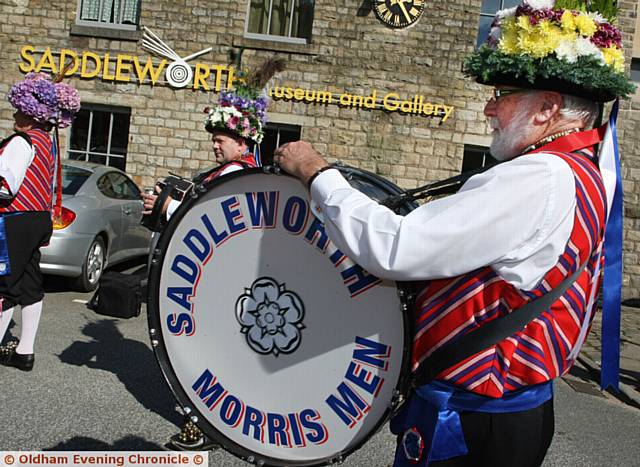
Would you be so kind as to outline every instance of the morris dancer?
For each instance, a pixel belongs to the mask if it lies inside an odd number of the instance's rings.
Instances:
[[[330,238],[349,256],[377,277],[401,281],[428,280],[416,301],[413,371],[434,351],[548,293],[576,271],[579,277],[555,302],[525,328],[438,373],[432,381],[416,389],[400,415],[392,421],[392,429],[399,437],[394,465],[473,466],[537,466],[542,463],[554,433],[552,380],[566,373],[573,364],[593,319],[592,309],[599,285],[607,208],[615,191],[605,186],[593,147],[600,139],[599,131],[588,131],[598,113],[598,103],[626,96],[634,90],[624,74],[620,32],[596,12],[564,10],[549,0],[527,0],[520,7],[498,12],[489,40],[466,61],[466,72],[482,84],[495,86],[484,111],[494,132],[490,152],[503,163],[469,179],[457,194],[423,205],[402,218],[354,189],[306,142],[289,143],[276,150],[274,161],[308,185]]]
[[[284,61],[276,59],[266,60],[261,68],[246,77],[245,84],[239,84],[234,91],[221,92],[216,108],[205,108],[205,128],[211,135],[215,160],[218,166],[195,177],[194,182],[203,183],[244,168],[257,167],[261,164],[255,157],[264,136],[264,126],[267,121],[268,96],[262,90],[275,73],[284,70]],[[169,218],[181,203],[168,196],[161,211]],[[144,208],[143,214],[150,215],[157,198],[156,194],[143,194]]]
[[[46,75],[31,73],[11,88],[8,97],[12,106],[17,109],[14,115],[14,133],[0,144],[0,342],[4,337],[16,305],[21,305],[22,323],[19,344],[9,343],[1,349],[0,363],[26,371],[31,371],[34,364],[34,343],[39,324],[44,293],[40,268],[40,247],[48,242],[52,232],[52,206],[54,170],[56,162],[54,152],[55,145],[49,133],[56,126],[61,128],[69,125],[80,106],[80,99],[76,90],[67,84],[51,81]]]

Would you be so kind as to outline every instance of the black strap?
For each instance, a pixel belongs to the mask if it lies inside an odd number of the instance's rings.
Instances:
[[[421,386],[428,383],[444,370],[496,344],[522,330],[532,321],[537,318],[565,293],[575,282],[583,271],[589,261],[585,261],[583,265],[570,276],[566,278],[555,288],[546,294],[531,301],[521,307],[502,317],[489,322],[438,349],[422,362],[415,373],[413,383],[415,387]]]
[[[27,133],[18,131],[10,135],[4,139],[0,142],[0,148],[2,148],[6,146],[14,137],[21,137],[26,140],[29,145],[32,146],[32,141],[30,137]]]
[[[166,215],[161,211],[168,197],[172,196],[174,191],[174,187],[166,183],[156,199],[155,203],[150,214],[142,216],[140,223],[145,227],[154,232],[158,232],[162,231],[166,222]]]

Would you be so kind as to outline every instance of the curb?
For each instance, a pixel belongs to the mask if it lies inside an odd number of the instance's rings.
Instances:
[[[619,391],[627,398],[633,402],[640,408],[640,393],[635,389],[631,386],[625,383],[621,382],[619,384]],[[581,363],[591,371],[600,374],[600,366],[590,358],[583,354],[580,354],[577,358]]]

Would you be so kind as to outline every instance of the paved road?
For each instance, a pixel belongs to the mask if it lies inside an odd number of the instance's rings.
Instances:
[[[0,366],[0,419],[4,421],[0,436],[0,448],[4,450],[159,450],[180,423],[181,417],[175,408],[175,402],[162,377],[148,342],[145,315],[129,320],[118,320],[101,317],[86,309],[83,303],[91,295],[64,291],[64,286],[51,281],[50,291],[45,300],[45,309],[38,338],[35,369],[29,374]],[[625,405],[611,398],[577,392],[563,380],[556,384],[556,436],[544,466],[636,466],[640,457],[640,410]],[[390,466],[392,458],[393,437],[384,429],[362,449],[344,462],[344,466]],[[210,466],[241,467],[249,465],[222,451],[210,454]],[[579,368],[570,383],[582,390]],[[587,382],[583,388],[593,388]]]

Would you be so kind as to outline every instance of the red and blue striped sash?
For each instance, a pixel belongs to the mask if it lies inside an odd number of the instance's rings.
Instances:
[[[38,129],[33,129],[26,132],[31,139],[32,144],[35,149],[34,159],[27,169],[24,179],[15,197],[8,202],[0,204],[0,212],[35,211],[51,211],[54,162],[51,139],[45,131]]]
[[[605,215],[605,192],[601,177],[589,154],[552,152],[570,166],[574,174],[576,195],[576,204],[573,229],[564,251],[557,263],[545,276],[536,288],[525,291],[519,290],[505,281],[489,266],[457,277],[430,281],[418,297],[416,311],[413,350],[413,365],[414,371],[421,362],[437,349],[486,323],[509,313],[535,298],[546,293],[579,268],[584,261],[588,261],[588,265],[576,281],[551,308],[520,332],[442,372],[437,378],[478,394],[499,398],[505,393],[550,380],[565,373],[574,362],[567,357],[577,343],[586,312],[586,307],[592,288],[599,286],[599,279],[593,277],[596,264],[601,258],[601,254]]]
[[[226,164],[222,166],[217,170],[215,170],[209,175],[205,178],[204,182],[208,182],[222,175],[223,169],[232,166],[237,166],[242,169],[247,168],[259,167],[253,155],[249,153],[248,155],[243,155],[239,161],[234,161]]]

